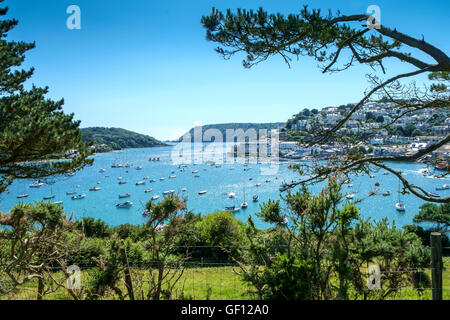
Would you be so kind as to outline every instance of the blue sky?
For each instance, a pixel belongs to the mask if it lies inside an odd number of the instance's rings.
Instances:
[[[441,48],[446,53],[450,52],[448,15],[450,11],[450,0],[412,1],[367,1],[229,0],[161,1],[139,0],[76,0],[64,1],[5,0],[0,6],[7,5],[10,9],[7,17],[19,18],[19,26],[9,33],[9,39],[28,41],[36,41],[37,48],[29,52],[24,67],[34,66],[37,70],[29,83],[50,87],[49,96],[56,99],[65,98],[65,112],[73,112],[82,123],[82,127],[93,126],[120,127],[154,136],[160,139],[174,139],[200,121],[204,124],[231,122],[266,122],[285,121],[293,114],[306,107],[317,108],[359,101],[367,85],[364,74],[370,70],[359,66],[345,72],[329,75],[320,74],[315,61],[306,58],[292,64],[291,69],[278,57],[250,69],[243,68],[241,55],[226,62],[214,52],[215,43],[205,41],[205,32],[200,23],[201,16],[209,14],[213,6],[219,9],[256,8],[261,6],[271,12],[296,13],[305,3],[314,8],[338,10],[346,14],[365,13],[368,6],[374,4],[381,8],[381,22],[385,25],[419,38],[423,35],[427,41]],[[81,8],[81,30],[70,30],[66,28],[67,7],[74,4]],[[388,66],[391,73],[412,70],[409,66],[393,60]]]

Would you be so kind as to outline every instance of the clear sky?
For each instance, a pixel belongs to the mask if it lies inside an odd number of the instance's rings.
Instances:
[[[401,0],[340,1],[332,0],[299,1],[295,0],[198,0],[188,1],[168,0],[164,1],[142,0],[49,0],[45,1],[25,0],[5,0],[0,6],[7,5],[10,9],[8,16],[19,19],[19,26],[9,33],[9,39],[28,41],[36,41],[37,48],[28,53],[24,67],[34,66],[37,70],[30,82],[40,86],[50,86],[50,98],[65,98],[65,112],[73,112],[82,122],[82,127],[95,126],[121,127],[163,139],[175,139],[199,121],[204,124],[232,122],[271,122],[284,121],[305,107],[318,108],[358,101],[367,87],[365,76],[368,68],[358,67],[337,74],[323,75],[317,68],[317,63],[307,58],[293,63],[291,69],[278,57],[250,69],[242,68],[242,55],[226,61],[213,51],[216,44],[206,41],[205,32],[200,23],[201,16],[209,14],[213,6],[221,10],[241,8],[256,9],[261,6],[271,12],[295,13],[306,3],[312,8],[339,10],[345,14],[365,13],[368,6],[374,4],[381,8],[381,22],[385,25],[419,38],[423,35],[427,41],[441,48],[445,53],[450,53],[449,26],[450,0],[409,1]],[[67,7],[74,4],[81,8],[81,30],[70,30],[66,28]],[[389,66],[391,72],[411,70],[410,66],[394,61]]]

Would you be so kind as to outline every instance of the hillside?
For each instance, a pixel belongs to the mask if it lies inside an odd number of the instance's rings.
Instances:
[[[81,129],[83,141],[90,142],[99,145],[103,144],[107,145],[106,150],[118,150],[128,148],[140,148],[161,146],[165,146],[166,144],[152,137],[127,130],[120,128],[91,127],[90,127]]]
[[[244,132],[250,129],[254,129],[257,133],[261,129],[271,130],[274,129],[280,129],[286,124],[282,122],[275,123],[230,123],[218,124],[202,125],[203,133],[209,129],[215,129],[219,130],[222,134],[224,142],[226,138],[226,130],[229,129],[235,130],[240,129],[244,130]],[[189,132],[185,134],[176,141],[181,142],[186,134],[190,134],[191,138],[191,141],[193,141],[194,127]],[[210,140],[203,137],[203,142],[210,142]]]

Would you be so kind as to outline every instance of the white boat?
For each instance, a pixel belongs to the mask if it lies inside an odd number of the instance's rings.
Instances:
[[[142,170],[142,166],[139,166],[135,169],[138,170]]]
[[[55,195],[49,195],[51,196],[47,196],[43,197],[43,200],[48,200],[56,198],[55,197]]]
[[[176,178],[176,175],[173,175],[169,176],[170,179],[172,179]]]
[[[22,195],[18,195],[17,198],[20,199],[25,198],[29,196],[29,194],[20,194]]]
[[[182,188],[181,190],[182,192],[186,192],[187,190],[187,188]]]
[[[166,179],[162,177],[161,176],[160,181],[164,181]]]
[[[121,181],[117,184],[126,184],[128,182],[124,181]]]
[[[258,195],[254,195],[253,198],[253,202],[257,202],[258,200]]]
[[[106,169],[102,168],[100,168],[99,171],[101,173],[106,172]]]
[[[123,178],[121,176],[116,179],[118,180],[122,180]]]
[[[127,202],[121,203],[116,205],[117,208],[131,208],[133,206],[133,202],[129,201],[125,201]]]
[[[266,179],[265,182],[267,183],[271,181],[270,179]]]
[[[39,188],[45,184],[41,182],[36,182],[31,184],[28,186],[31,188]]]
[[[240,211],[241,208],[239,207],[232,206],[228,207],[225,207],[225,211],[231,212],[235,212]]]
[[[197,194],[202,195],[207,193],[207,191],[205,190],[201,191]]]
[[[256,186],[257,187],[261,186],[261,183],[257,183]]]
[[[284,191],[288,190],[289,188],[290,187],[286,184],[282,184],[279,188],[279,191],[283,192]]]
[[[228,195],[229,198],[234,198],[235,197],[235,193],[234,192],[230,192]]]
[[[198,173],[199,171],[200,170],[196,170],[192,171],[192,173]]]
[[[81,195],[74,196],[70,199],[75,200],[80,200],[85,198],[86,196],[85,194],[81,194]]]
[[[400,202],[399,202],[395,204],[395,206],[398,212],[399,211],[405,211],[406,209],[404,204]]]
[[[137,185],[145,185],[145,181],[140,181],[135,184]]]
[[[63,201],[55,201],[57,202],[53,202],[53,204],[63,204]]]
[[[439,198],[440,196],[440,194],[434,192],[430,192],[429,195],[430,196],[435,198]]]
[[[152,183],[157,182],[153,179],[150,179],[149,182]]]
[[[72,195],[77,193],[77,191],[70,191],[66,192],[66,195]]]
[[[348,199],[353,199],[355,195],[353,194],[347,194],[346,197]]]
[[[125,194],[123,194],[119,195],[119,198],[126,198],[131,196],[131,194],[129,193]]]
[[[102,189],[99,187],[93,187],[88,190],[90,191],[98,191]]]
[[[151,199],[151,200],[155,200],[159,198],[161,196],[157,195],[154,195]]]
[[[244,200],[241,205],[241,208],[245,208],[244,209],[248,207],[248,203],[246,202],[245,193],[245,187],[243,192],[244,194]]]
[[[193,177],[198,178],[200,177],[200,175],[196,175]]]
[[[438,191],[450,189],[450,184],[445,184],[440,187],[437,187],[436,190]]]
[[[147,176],[143,177],[143,180],[148,180],[149,178],[150,177]]]
[[[386,191],[381,194],[384,196],[390,196],[391,195],[391,191],[389,190]]]
[[[148,189],[147,189],[143,192],[148,193],[152,192],[152,188]]]
[[[164,191],[163,194],[163,195],[172,194],[176,191],[174,190],[166,190],[168,191]]]

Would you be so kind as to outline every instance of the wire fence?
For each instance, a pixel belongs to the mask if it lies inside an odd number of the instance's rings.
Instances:
[[[169,259],[163,262],[164,268],[164,279],[162,283],[162,299],[234,300],[259,298],[252,283],[244,280],[244,270],[240,267],[252,267],[248,265],[241,265],[231,259],[196,258],[180,262]],[[430,264],[422,267],[397,267],[388,269],[381,266],[378,270],[368,265],[361,267],[361,274],[365,275],[365,281],[364,285],[372,291],[381,290],[385,292],[391,292],[387,299],[432,299],[433,284],[432,277],[433,269]],[[147,294],[158,281],[158,267],[162,264],[161,260],[132,261],[131,252],[129,252],[130,260],[128,266],[137,300],[148,298]],[[91,259],[77,261],[75,265],[79,273],[79,282],[80,288],[87,288],[97,268]],[[7,295],[0,295],[0,299],[36,299],[37,281],[33,280],[22,285]],[[442,271],[442,293],[443,299],[450,300],[450,256],[444,256]],[[64,289],[48,282],[48,290],[47,298],[52,299],[67,299],[71,298]],[[191,250],[197,249],[218,250],[243,249],[238,246],[230,246],[225,248],[220,246],[190,246]],[[59,267],[55,266],[47,270],[62,283],[67,280]],[[8,278],[0,273],[0,288],[10,285]],[[126,293],[126,284],[122,277],[118,286]],[[386,248],[394,250],[413,248],[402,246],[390,246]],[[104,299],[114,299],[118,297],[112,293]],[[126,267],[120,262],[121,273]],[[443,247],[441,251],[450,250],[450,247]],[[263,269],[263,265],[254,267]],[[406,278],[412,281],[400,281]]]

